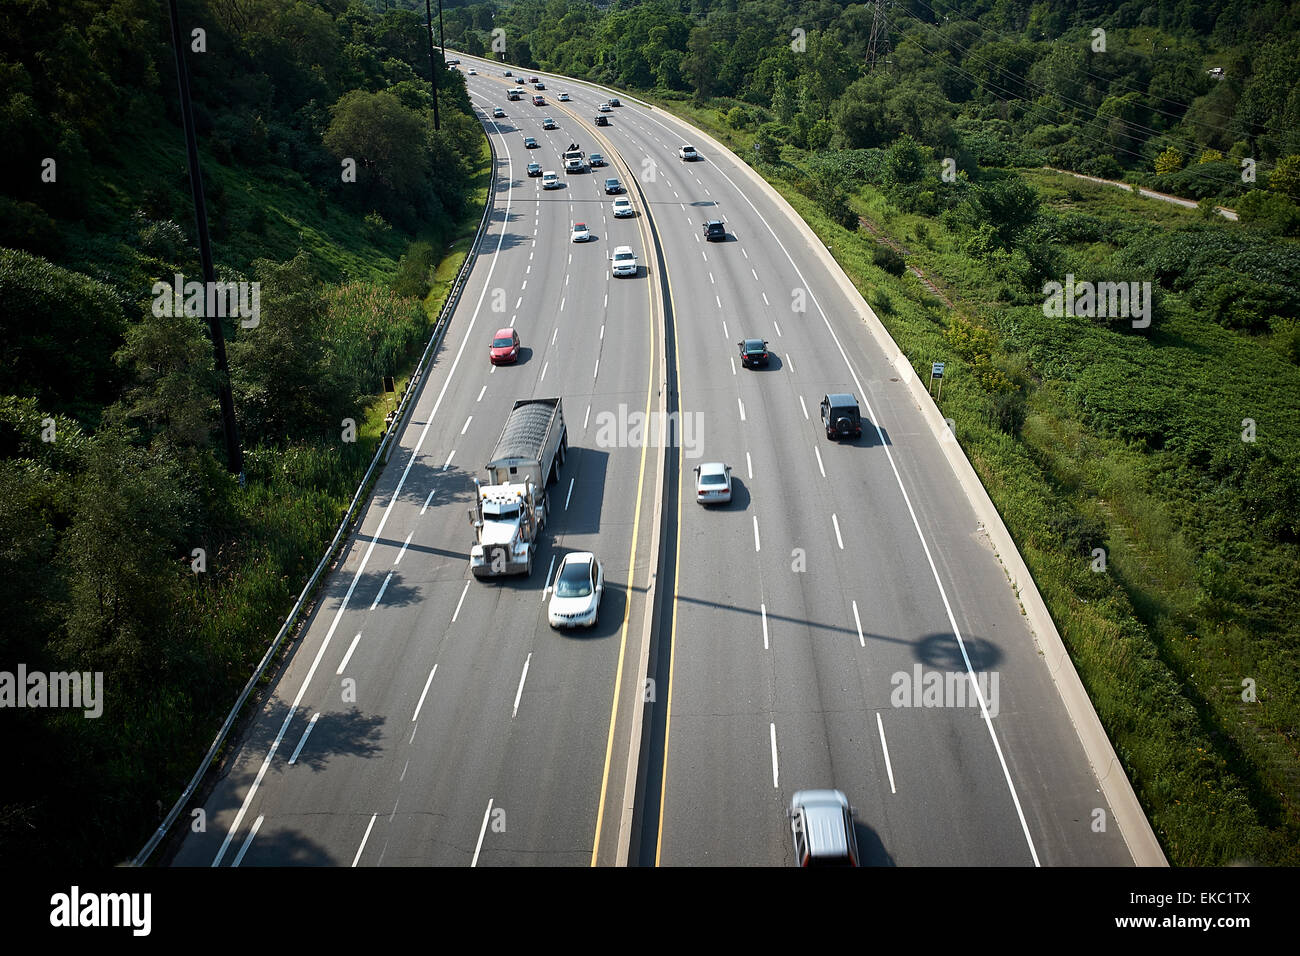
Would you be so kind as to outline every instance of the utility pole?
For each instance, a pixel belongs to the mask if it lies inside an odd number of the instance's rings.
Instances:
[[[433,97],[434,123],[436,132],[440,127],[437,81],[439,70],[445,68],[445,64],[436,61],[435,56],[432,29],[432,21],[430,0],[426,0],[426,17],[432,81]],[[440,24],[441,22],[441,1],[440,3]],[[445,60],[445,50],[443,56]]]
[[[176,0],[169,0],[170,23],[176,63],[178,87],[187,152],[189,175],[195,212],[201,264],[206,289],[212,289],[216,280],[211,248],[192,103],[190,93],[187,67],[184,55],[184,42]],[[207,318],[215,356],[215,366],[219,380],[219,397],[226,443],[228,471],[239,476],[241,488],[244,483],[242,449],[239,440],[223,332],[219,315],[208,313]],[[212,298],[205,295],[205,304]]]

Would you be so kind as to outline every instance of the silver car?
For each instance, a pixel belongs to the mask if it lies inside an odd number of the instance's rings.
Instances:
[[[793,795],[789,812],[795,853],[795,863],[799,866],[859,866],[859,855],[853,823],[854,812],[846,796],[838,789],[800,790]]]
[[[695,467],[696,481],[696,501],[701,504],[723,504],[731,501],[732,493],[731,467],[721,462],[708,462]]]
[[[552,628],[587,626],[595,627],[598,622],[599,605],[603,591],[603,568],[592,552],[573,552],[564,556],[556,573],[548,609],[548,621]]]

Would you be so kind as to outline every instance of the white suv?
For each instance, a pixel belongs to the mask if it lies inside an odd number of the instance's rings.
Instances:
[[[557,173],[553,171],[544,171],[542,179],[542,189],[549,189],[560,188],[560,182]]]
[[[636,276],[638,272],[637,257],[629,246],[617,246],[614,251],[611,261],[612,276],[616,277],[629,276]]]
[[[683,161],[693,161],[700,158],[698,153],[692,145],[683,145],[678,149],[679,158]]]

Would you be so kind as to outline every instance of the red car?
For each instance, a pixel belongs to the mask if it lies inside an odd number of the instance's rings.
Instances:
[[[490,360],[492,364],[513,364],[518,360],[520,348],[520,340],[516,331],[511,328],[501,328],[494,334],[489,351]]]

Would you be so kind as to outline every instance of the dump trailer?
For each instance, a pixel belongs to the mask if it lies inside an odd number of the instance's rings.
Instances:
[[[559,397],[516,401],[504,425],[491,458],[486,466],[489,484],[521,483],[526,476],[542,490],[551,481],[556,479],[567,449],[567,433],[562,410],[562,401]]]
[[[547,484],[556,478],[567,451],[567,432],[563,418],[561,398],[523,400],[516,402],[503,427],[491,460],[486,465],[487,483],[476,482],[476,504],[468,513],[477,538],[470,552],[471,572],[478,578],[515,574],[531,575],[541,530],[548,515]]]

